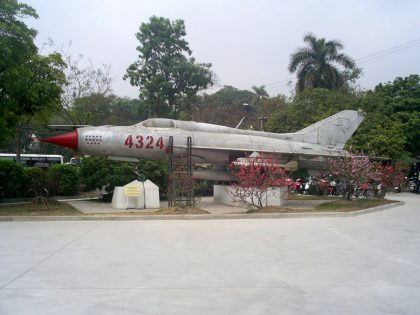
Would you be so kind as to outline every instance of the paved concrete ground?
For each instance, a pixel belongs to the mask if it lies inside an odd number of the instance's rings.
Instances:
[[[70,200],[65,202],[67,202],[77,209],[87,214],[102,213],[120,213],[129,211],[141,213],[147,211],[152,211],[156,209],[131,209],[127,210],[123,209],[115,209],[111,207],[111,203],[105,203],[98,200]],[[214,203],[213,201],[213,197],[203,197],[201,198],[197,198],[197,207],[208,211],[213,214],[240,213],[246,212],[247,209],[245,208]],[[293,209],[307,209],[315,207],[320,204],[325,202],[325,200],[289,200],[289,201],[286,207]],[[167,201],[161,201],[161,208],[169,207]]]
[[[198,220],[184,221],[170,220],[154,221],[0,222],[0,314],[225,314],[420,314],[420,195],[404,194],[396,198],[404,200],[405,205],[391,209],[355,217],[327,218],[216,220]]]
[[[75,201],[66,201],[70,204],[77,209],[87,214],[102,213],[120,213],[129,211],[139,213],[157,210],[158,209],[115,209],[111,207],[111,203],[107,203],[101,202],[97,200],[77,200]],[[215,214],[226,213],[239,213],[247,211],[245,208],[230,206],[219,204],[213,203],[213,197],[204,197],[200,198],[197,198],[197,207],[208,211]],[[162,208],[168,207],[168,201],[163,201],[160,203]]]

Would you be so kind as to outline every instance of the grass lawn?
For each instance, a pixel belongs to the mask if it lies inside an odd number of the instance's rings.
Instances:
[[[330,202],[324,203],[315,208],[316,211],[352,211],[375,207],[396,202],[397,201],[393,201],[385,199],[360,199],[346,200],[341,198],[341,199]]]
[[[15,204],[4,204],[0,205],[0,216],[62,216],[83,215],[87,215],[67,203],[63,203],[53,200],[48,201],[49,209],[44,205],[39,204],[37,205],[33,205],[29,203]],[[209,212],[198,208],[182,208],[174,207],[172,208],[163,208],[155,211],[145,212],[129,212],[131,211],[116,213],[102,213],[102,215],[175,215],[198,214],[209,214]]]
[[[312,213],[317,212],[347,212],[365,209],[379,206],[397,202],[393,201],[384,199],[359,199],[347,200],[340,198],[334,198],[334,199],[323,197],[324,198],[310,199],[306,200],[326,200],[326,202],[319,205],[313,208],[297,209],[284,208],[272,206],[264,207],[260,209],[252,209],[247,211],[246,213],[303,213],[308,212]],[[296,199],[299,200],[305,200],[303,199]]]
[[[333,196],[327,196],[329,197],[324,196],[314,195],[305,195],[293,194],[289,193],[288,198],[290,200],[322,200],[329,199],[327,200],[338,199],[342,199],[341,197]]]
[[[37,205],[33,205],[29,203],[21,204],[4,204],[0,205],[0,216],[61,216],[80,215],[84,214],[67,203],[61,203],[57,201],[53,200],[48,200],[49,209],[44,205],[39,204]]]
[[[273,206],[265,207],[261,209],[255,209],[249,210],[245,213],[291,213],[314,212],[342,212],[359,210],[396,202],[384,199],[359,199],[347,200],[341,199],[315,196],[315,200],[324,200],[327,201],[314,208],[298,209],[281,208]],[[22,204],[0,204],[0,216],[61,216],[84,215],[85,214],[66,203],[62,203],[54,200],[49,200],[49,209],[44,205],[31,205],[30,203]],[[177,215],[200,214],[209,214],[209,212],[198,208],[181,208],[175,207],[173,208],[162,208],[158,210],[149,212],[132,212],[108,213],[102,215]],[[299,200],[314,200],[309,198],[314,196],[298,196],[305,198]]]

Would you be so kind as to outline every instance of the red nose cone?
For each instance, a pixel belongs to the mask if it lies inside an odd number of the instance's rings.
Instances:
[[[64,134],[44,139],[40,139],[40,141],[54,144],[73,149],[73,150],[77,151],[78,145],[78,135],[77,130]]]

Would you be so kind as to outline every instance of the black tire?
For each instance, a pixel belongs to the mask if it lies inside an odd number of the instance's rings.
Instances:
[[[375,197],[375,194],[373,190],[367,190],[365,193],[365,197],[370,199]]]

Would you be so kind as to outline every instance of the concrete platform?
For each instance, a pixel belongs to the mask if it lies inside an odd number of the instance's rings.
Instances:
[[[156,211],[159,209],[115,209],[111,207],[111,203],[100,202],[97,200],[78,200],[72,201],[70,200],[65,202],[67,202],[77,209],[87,214],[104,213],[112,213],[135,212],[141,214],[141,213],[148,212]],[[204,197],[202,198],[196,198],[197,206],[212,213],[218,214],[223,213],[238,213],[245,212],[246,208],[230,206],[214,203],[213,202],[213,197]],[[162,201],[161,204],[162,208],[168,207],[168,201]]]
[[[130,212],[136,212],[140,214],[146,212],[156,211],[158,209],[115,209],[111,207],[111,203],[106,203],[95,200],[68,200],[67,202],[77,209],[87,214],[104,213],[121,213],[129,211]],[[196,199],[197,207],[198,207],[211,213],[212,214],[220,214],[243,213],[247,211],[247,208],[234,206],[231,206],[213,202],[213,197],[204,197]],[[320,204],[325,202],[325,200],[290,200],[287,207],[293,209],[306,209],[315,207]],[[168,207],[167,201],[161,201],[161,207],[163,208]]]
[[[285,219],[281,220],[263,219],[178,221],[174,220],[148,221],[118,221],[0,222],[0,314],[242,314],[419,314],[420,308],[420,195],[402,194],[395,197],[404,201],[405,205],[382,211],[353,217]]]

